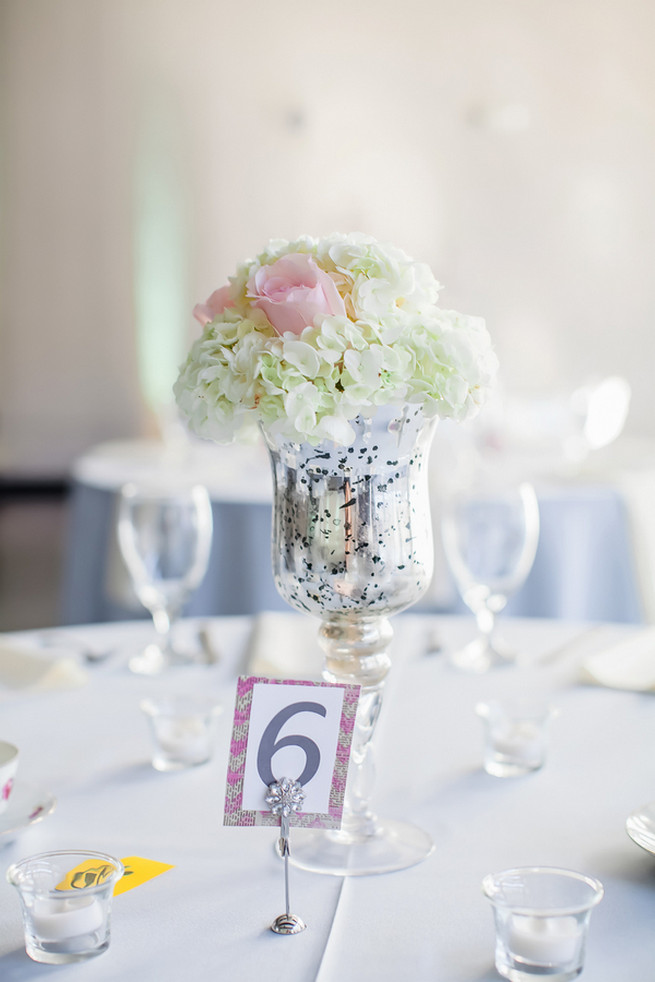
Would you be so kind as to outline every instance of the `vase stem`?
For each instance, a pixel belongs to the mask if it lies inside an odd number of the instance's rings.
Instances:
[[[370,806],[375,774],[372,743],[382,704],[384,683],[391,664],[387,649],[393,637],[393,630],[387,618],[382,616],[345,617],[329,615],[323,619],[319,634],[319,640],[325,654],[324,678],[329,682],[354,683],[362,686],[352,740],[349,773],[343,812],[342,836],[359,838],[376,834],[377,819]]]
[[[367,688],[362,690],[354,729],[349,772],[345,798],[341,832],[346,836],[360,838],[376,834],[378,827],[377,815],[372,811],[370,804],[375,778],[374,748],[372,742],[375,728],[381,708],[383,688],[383,682],[377,686]]]
[[[360,616],[332,614],[325,614],[319,630],[319,643],[325,654],[324,676],[327,681],[358,684],[364,687],[375,687],[383,683],[391,667],[391,661],[386,651],[393,637],[393,630],[387,617],[374,615]]]

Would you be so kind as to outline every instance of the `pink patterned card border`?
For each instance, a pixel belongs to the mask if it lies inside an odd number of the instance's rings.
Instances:
[[[336,687],[345,689],[327,813],[299,812],[292,817],[292,824],[300,827],[323,828],[340,828],[353,732],[360,691],[359,685],[250,676],[242,676],[238,678],[233,727],[228,767],[224,816],[224,826],[279,826],[280,818],[267,810],[242,809],[243,784],[254,686],[258,683],[293,685],[308,687]]]

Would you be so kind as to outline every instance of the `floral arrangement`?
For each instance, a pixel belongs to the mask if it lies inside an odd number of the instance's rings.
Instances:
[[[345,445],[354,437],[350,421],[359,415],[372,415],[379,405],[419,404],[425,414],[462,420],[477,412],[496,374],[497,361],[483,320],[436,307],[440,287],[427,265],[415,262],[402,252],[364,235],[334,235],[323,239],[274,240],[256,260],[242,263],[230,281],[193,310],[203,329],[202,336],[194,343],[173,388],[180,410],[196,435],[226,443],[258,424],[287,438],[315,444],[327,439]]]

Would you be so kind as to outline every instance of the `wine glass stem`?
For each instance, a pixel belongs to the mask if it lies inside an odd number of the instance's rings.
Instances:
[[[163,653],[171,652],[171,640],[172,618],[168,611],[163,608],[157,608],[152,612],[153,622],[158,638],[158,645]]]
[[[487,647],[492,647],[492,636],[495,625],[495,615],[488,607],[484,606],[475,612],[477,626],[479,631],[486,643]]]

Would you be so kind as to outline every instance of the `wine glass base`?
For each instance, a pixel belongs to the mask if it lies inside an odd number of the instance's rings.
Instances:
[[[166,656],[156,644],[151,644],[130,657],[128,661],[128,666],[131,672],[142,675],[159,675],[167,666],[168,662]]]
[[[434,849],[434,844],[429,834],[409,823],[392,820],[379,821],[374,834],[356,836],[340,831],[291,828],[289,861],[294,866],[311,872],[342,876],[359,876],[381,874],[409,868],[425,860]]]
[[[171,668],[183,667],[206,664],[206,659],[202,659],[199,651],[183,650],[178,647],[162,650],[156,643],[152,643],[129,655],[127,663],[131,672],[142,675],[158,675]]]
[[[463,671],[480,674],[484,673],[495,667],[509,666],[515,662],[516,654],[513,650],[498,642],[490,643],[487,638],[478,638],[459,650],[451,653],[450,660],[455,667]]]

